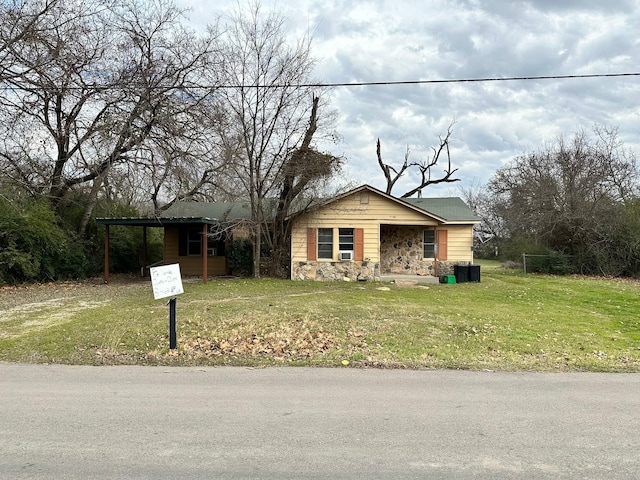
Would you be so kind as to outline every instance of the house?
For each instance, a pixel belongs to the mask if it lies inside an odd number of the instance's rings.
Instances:
[[[364,185],[323,202],[303,213],[291,216],[291,279],[327,281],[348,279],[355,281],[378,280],[385,275],[400,275],[439,276],[452,273],[454,265],[473,262],[473,226],[481,221],[459,198],[396,198],[370,186]],[[144,229],[158,227],[164,229],[163,264],[179,263],[182,275],[207,277],[231,274],[225,254],[232,238],[250,238],[250,224],[251,214],[248,202],[224,203],[178,202],[157,217],[131,218],[98,218],[97,223],[105,225],[105,281],[109,275],[109,225],[139,226]],[[145,256],[143,252],[143,263],[146,268]]]
[[[453,265],[473,262],[473,226],[481,221],[460,198],[396,198],[370,186],[364,185],[342,195],[335,197],[293,220],[291,243],[291,278],[298,280],[378,280],[384,275],[402,275],[437,276],[453,273]]]

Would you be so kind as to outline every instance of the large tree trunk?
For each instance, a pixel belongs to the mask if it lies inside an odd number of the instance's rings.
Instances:
[[[102,187],[103,182],[108,170],[106,170],[96,178],[93,183],[80,223],[78,230],[78,233],[81,238],[85,236],[87,227],[92,214],[95,207],[97,203],[99,193]]]

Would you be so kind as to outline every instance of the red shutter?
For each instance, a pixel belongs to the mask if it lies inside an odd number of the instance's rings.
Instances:
[[[437,230],[438,252],[438,260],[444,261],[447,260],[447,245],[448,237],[447,239],[448,230]]]
[[[307,260],[313,261],[317,261],[317,232],[315,228],[307,228]]]
[[[364,229],[360,228],[356,228],[354,231],[354,261],[364,261]]]

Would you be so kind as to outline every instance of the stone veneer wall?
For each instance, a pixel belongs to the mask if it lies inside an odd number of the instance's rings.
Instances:
[[[423,237],[424,227],[415,227],[381,226],[381,241],[380,248],[381,268],[382,274],[395,274],[420,275],[425,276],[430,275],[434,275],[434,262],[431,260],[424,261],[423,256]]]
[[[381,270],[382,274],[398,274],[428,276],[435,276],[434,260],[424,260],[423,255],[423,237],[424,227],[394,226],[381,226],[381,243],[380,248]],[[454,263],[446,261],[438,261],[438,272],[440,276],[453,273],[453,267]]]
[[[294,280],[344,281],[380,281],[380,264],[371,262],[357,262],[353,261],[341,262],[324,262],[309,261],[305,262],[298,262],[294,268],[293,277]]]

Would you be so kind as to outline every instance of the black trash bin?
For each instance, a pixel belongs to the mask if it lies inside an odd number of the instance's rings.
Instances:
[[[454,274],[456,278],[456,283],[461,283],[470,281],[469,280],[469,270],[467,265],[454,265]]]
[[[480,282],[480,265],[469,265],[468,268],[468,281],[471,282]]]

